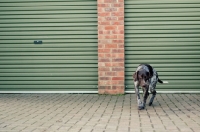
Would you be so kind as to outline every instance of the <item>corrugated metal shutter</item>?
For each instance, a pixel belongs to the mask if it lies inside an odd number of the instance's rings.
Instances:
[[[134,87],[133,82],[132,75],[140,63],[148,63],[152,65],[158,72],[160,79],[164,80],[169,81],[169,84],[162,85],[158,83],[157,87],[158,91],[200,91],[200,23],[200,0],[125,0],[125,40],[126,76],[126,91],[134,91]]]
[[[0,90],[3,91],[47,91],[60,91],[58,90],[67,91],[98,91],[97,84],[98,86],[97,49],[97,0],[0,0]],[[43,44],[33,44],[34,40],[42,40]]]

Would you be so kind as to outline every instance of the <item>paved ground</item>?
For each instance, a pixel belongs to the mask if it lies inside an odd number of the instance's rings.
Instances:
[[[0,132],[200,132],[200,94],[158,94],[154,102],[153,106],[147,106],[145,110],[139,111],[137,110],[135,94],[118,95],[116,96],[107,95],[85,94],[0,94]]]

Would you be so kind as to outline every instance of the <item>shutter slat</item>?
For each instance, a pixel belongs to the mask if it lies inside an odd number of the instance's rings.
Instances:
[[[97,0],[18,0],[1,0],[0,3],[0,91],[77,91],[97,91],[98,79],[97,34]],[[42,44],[34,44],[34,40],[42,40]]]
[[[186,1],[188,0],[150,0],[152,1],[144,0],[126,0],[125,3],[125,52],[125,79],[126,91],[134,91],[134,85],[132,76],[136,69],[139,64],[144,63],[148,63],[154,67],[158,73],[161,80],[168,81],[170,84],[162,84],[164,85],[158,83],[157,88],[158,91],[200,91],[200,89],[198,86],[200,83],[200,60],[199,62],[200,54],[200,41],[199,37],[200,31],[200,20],[199,16],[200,8],[200,1],[196,0]]]

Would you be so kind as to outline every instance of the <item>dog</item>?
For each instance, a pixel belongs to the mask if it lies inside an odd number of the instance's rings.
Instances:
[[[158,75],[156,71],[153,67],[148,64],[140,64],[137,68],[134,74],[133,75],[135,90],[136,95],[137,99],[138,109],[140,110],[145,109],[146,101],[149,95],[149,91],[148,93],[149,89],[152,94],[152,98],[151,96],[149,103],[149,106],[151,106],[155,97],[157,92],[155,90],[157,82],[162,83],[168,83],[167,81],[163,81],[158,78]],[[143,91],[143,103],[140,99],[139,87],[141,87]]]

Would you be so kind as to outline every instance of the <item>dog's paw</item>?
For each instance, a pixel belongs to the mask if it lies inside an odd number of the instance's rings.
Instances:
[[[144,106],[138,106],[138,110],[143,110],[144,108]]]
[[[145,108],[145,106],[144,102],[143,102],[139,100],[138,101],[138,110],[141,110]]]
[[[141,104],[143,105],[138,106],[138,110],[142,110],[145,109],[145,104]]]

